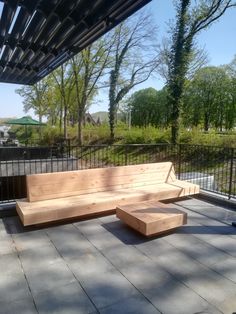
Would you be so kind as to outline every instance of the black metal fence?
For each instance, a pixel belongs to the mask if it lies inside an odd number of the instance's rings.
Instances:
[[[146,144],[136,144],[132,145],[99,145],[76,147],[72,147],[68,145],[56,147],[41,147],[7,148],[8,152],[2,152],[0,148],[0,203],[7,203],[26,196],[25,174],[52,172],[78,170],[83,169],[147,163],[166,161],[173,161],[178,178],[196,183],[200,185],[202,189],[215,193],[223,195],[229,198],[236,198],[236,149],[232,148],[213,147],[193,145],[180,145],[158,144],[152,145]]]

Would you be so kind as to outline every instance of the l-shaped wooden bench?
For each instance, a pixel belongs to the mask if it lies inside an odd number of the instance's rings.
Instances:
[[[191,195],[199,192],[199,186],[188,182],[177,180],[174,172],[174,168],[171,162],[165,162],[161,163],[156,163],[93,169],[87,169],[74,171],[26,175],[27,195],[27,199],[21,199],[16,202],[16,209],[24,226],[44,223],[78,217],[84,217],[99,214],[109,214],[115,211],[116,205],[126,205],[131,203],[152,200],[162,200]]]

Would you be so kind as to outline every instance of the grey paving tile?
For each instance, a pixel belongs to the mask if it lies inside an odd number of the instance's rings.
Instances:
[[[236,307],[236,285],[230,281],[223,277],[210,270],[206,271],[199,271],[192,276],[188,276],[184,278],[184,283],[193,290],[210,303],[214,305],[219,308],[219,305],[226,300],[235,296],[234,301],[235,309]]]
[[[109,215],[107,216],[99,217],[99,222],[100,220],[101,224],[114,222],[118,223],[121,222],[119,218],[116,217],[116,215]]]
[[[38,268],[43,269],[41,268],[46,268],[50,265],[61,260],[62,259],[53,245],[49,242],[47,243],[41,247],[36,247],[23,250],[19,252],[19,256],[21,260],[24,270],[27,270],[31,268]]]
[[[50,240],[47,235],[43,230],[37,230],[33,231],[22,233],[12,235],[17,251],[20,252],[27,249],[34,248],[38,247],[39,248],[50,243]]]
[[[61,226],[57,228],[51,228],[53,229],[47,231],[48,234],[52,242],[58,251],[60,255],[62,255],[64,259],[69,260],[76,260],[78,259],[85,254],[93,253],[97,251],[95,247],[81,234],[77,228],[72,225],[68,225],[64,226]]]
[[[99,250],[103,250],[107,248],[111,248],[121,245],[122,242],[121,241],[118,237],[116,237],[111,233],[103,229],[103,230],[98,233],[99,234],[93,233],[86,233],[86,230],[84,233],[86,238]],[[124,242],[123,245],[125,245]]]
[[[158,252],[158,248],[151,250],[150,248],[146,251],[144,247],[140,248],[147,254],[159,265],[164,269],[175,276],[178,280],[182,282],[188,287],[210,303],[216,306],[223,302],[226,297],[232,295],[236,289],[235,285],[231,282],[223,277],[222,275],[218,274],[210,268],[206,267],[174,247],[171,248],[170,243],[168,248],[163,254],[164,250],[159,256]]]
[[[0,302],[0,314],[34,314],[38,313],[34,305],[33,300],[30,296],[29,298],[23,299],[17,301],[7,302]]]
[[[22,272],[22,269],[20,261],[16,252],[12,252],[14,253],[5,254],[0,256],[0,272],[4,271],[4,274],[12,274]],[[1,240],[0,242],[1,244]],[[0,276],[1,278],[1,274]]]
[[[145,296],[163,313],[168,314],[174,314],[178,313],[185,314],[194,314],[198,313],[217,314],[221,313],[217,308],[211,305],[202,298],[187,287],[183,285],[179,286],[174,283],[172,285],[170,282],[169,286],[167,285],[161,288],[151,289],[144,291]]]
[[[9,233],[7,231],[5,224],[4,225],[3,220],[0,220],[0,239],[5,238],[3,237],[8,237],[9,235]]]
[[[67,266],[64,262],[65,261],[60,261],[47,266],[43,268],[38,268],[38,267],[26,270],[25,271],[26,276],[33,295],[34,295],[40,292],[52,290],[53,289],[76,281],[73,275]]]
[[[104,229],[101,225],[102,223],[103,222],[98,219],[100,218],[94,218],[96,219],[92,219],[81,221],[74,223],[74,226],[79,229],[78,230],[84,234],[88,235],[99,234],[99,233],[104,231]]]
[[[221,311],[222,313],[227,314],[235,314],[236,304],[236,294],[235,294],[231,296],[227,296],[224,301],[219,304],[218,307]]]
[[[222,235],[211,239],[209,241],[210,244],[219,249],[234,257],[236,257],[236,239],[231,238],[227,236]]]
[[[122,272],[141,293],[161,312],[164,313],[168,313],[172,314],[177,313],[185,314],[200,312],[207,308],[210,306],[207,302],[191,289],[190,289],[180,282],[175,278],[152,262],[143,264],[142,263],[134,265],[126,268],[122,268]]]
[[[231,280],[236,283],[236,258],[229,258],[225,260],[217,263],[211,266],[212,269],[221,274],[227,278]]]
[[[101,273],[107,272],[115,270],[114,266],[99,252],[98,251],[94,252],[85,253],[75,260],[71,260],[68,264],[68,266],[78,279],[82,278],[85,276],[92,276],[98,272]]]
[[[83,290],[77,282],[75,282],[68,285],[63,286],[54,288],[49,291],[40,293],[34,296],[37,309],[40,314],[78,314],[97,313],[96,309]]]
[[[145,262],[150,259],[134,247],[130,246],[129,248],[121,243],[120,245],[117,245],[113,247],[102,249],[103,253],[115,267],[119,269],[126,266],[135,264],[137,261],[141,262]]]
[[[131,314],[155,314],[160,313],[150,302],[141,295],[140,295],[125,299],[117,303],[100,310],[99,313],[102,314]]]
[[[83,278],[79,280],[82,286],[86,292],[92,300],[96,307],[100,309],[113,304],[121,300],[134,295],[137,294],[137,291],[124,276],[117,271],[112,271],[101,273],[97,272],[91,276],[83,276]]]
[[[23,299],[27,297],[30,297],[30,292],[28,287],[27,282],[23,273],[21,270],[17,272],[5,272],[1,270],[0,275],[0,302],[10,302]]]
[[[2,237],[4,238],[0,238],[0,257],[5,254],[10,254],[14,252],[15,252],[15,246],[11,238],[12,237]]]
[[[192,258],[197,260],[203,264],[209,266],[216,263],[216,262],[223,261],[229,257],[230,256],[217,248],[205,242],[190,234],[173,234],[168,236],[167,237],[166,235],[165,240],[174,246],[179,249],[187,255],[192,257]]]

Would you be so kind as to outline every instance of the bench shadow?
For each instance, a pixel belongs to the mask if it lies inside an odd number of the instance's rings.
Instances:
[[[236,228],[229,225],[221,226],[190,226],[186,225],[177,229],[176,232],[179,234],[203,234],[222,235],[236,235]]]
[[[173,234],[186,234],[186,237],[188,234],[211,235],[236,235],[236,228],[229,226],[190,226],[186,225],[173,229],[167,231],[157,235],[153,235],[152,237],[146,237],[130,227],[121,221],[115,221],[113,222],[103,223],[101,226],[114,236],[118,238],[122,242],[127,245],[136,245],[146,243],[154,240],[160,238]]]
[[[175,232],[175,229],[170,230],[162,233],[163,234],[154,235],[150,237],[146,237],[122,222],[120,221],[114,221],[116,222],[103,223],[101,226],[107,231],[117,238],[122,242],[127,245],[136,245],[145,243],[155,240],[153,239],[161,238],[174,232]]]

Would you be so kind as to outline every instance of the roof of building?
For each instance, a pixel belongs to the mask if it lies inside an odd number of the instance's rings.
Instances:
[[[34,84],[53,70],[94,41],[113,27],[152,0],[0,0],[0,10],[2,7],[2,12],[0,20],[0,82],[23,84]]]

